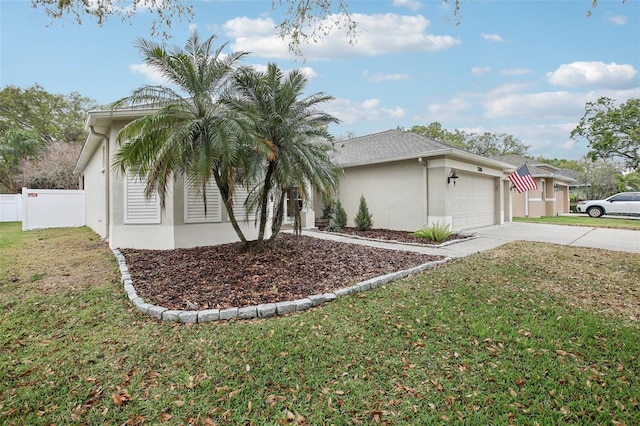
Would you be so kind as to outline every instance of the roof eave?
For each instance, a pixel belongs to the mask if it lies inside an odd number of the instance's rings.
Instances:
[[[73,173],[77,175],[81,174],[86,166],[89,160],[99,145],[104,136],[96,134],[93,130],[94,126],[98,126],[109,127],[114,120],[131,120],[151,114],[157,111],[157,108],[141,107],[136,108],[131,108],[111,110],[93,110],[88,112],[84,125],[84,129],[89,133],[76,162]]]
[[[371,161],[360,161],[348,163],[341,163],[340,166],[344,168],[380,164],[391,162],[411,160],[421,158],[426,158],[442,156],[449,156],[470,161],[481,165],[494,167],[500,169],[505,172],[515,170],[515,166],[510,164],[453,148],[446,148],[403,156],[397,156],[378,159]]]

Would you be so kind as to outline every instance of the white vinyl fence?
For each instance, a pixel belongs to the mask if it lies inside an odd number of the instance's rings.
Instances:
[[[86,225],[85,210],[85,195],[84,190],[55,190],[33,189],[23,188],[22,193],[22,231],[37,229],[60,227],[75,227]]]
[[[0,194],[0,222],[7,222],[22,221],[22,194]]]

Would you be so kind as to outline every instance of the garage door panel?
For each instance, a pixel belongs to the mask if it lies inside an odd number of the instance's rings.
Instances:
[[[460,177],[456,185],[452,190],[452,208],[453,230],[459,230],[495,224],[496,212],[494,178],[490,177],[470,174],[459,173]]]

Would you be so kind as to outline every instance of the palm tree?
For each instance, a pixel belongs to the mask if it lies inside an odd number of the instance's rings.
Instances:
[[[333,137],[327,130],[327,124],[339,122],[336,118],[317,109],[318,104],[333,100],[331,96],[321,93],[301,97],[309,78],[300,70],[293,70],[286,75],[274,64],[270,63],[265,72],[245,67],[234,77],[235,95],[227,100],[229,106],[245,116],[249,122],[253,123],[256,139],[254,155],[259,157],[260,161],[252,160],[253,167],[246,180],[254,184],[249,202],[259,211],[259,229],[257,244],[263,243],[268,218],[269,200],[273,199],[276,205],[273,214],[271,241],[278,233],[285,214],[285,199],[297,195],[304,203],[311,198],[311,186],[321,194],[332,193],[337,187],[337,167],[332,160]],[[300,212],[296,202],[294,210],[298,232],[300,225]]]
[[[25,130],[8,130],[0,140],[0,155],[1,181],[9,193],[14,193],[18,192],[19,186],[26,187],[29,185],[29,178],[28,167],[29,161],[37,159],[47,150],[47,146],[43,139],[39,137],[35,131]],[[22,174],[22,183],[19,183],[17,177]]]
[[[618,188],[620,192],[629,191],[633,191],[640,190],[640,174],[637,172],[631,172],[626,174],[616,175],[615,177],[618,183]]]
[[[215,35],[201,41],[197,32],[193,32],[183,48],[176,47],[171,50],[154,42],[138,39],[137,46],[146,63],[161,74],[176,90],[164,85],[148,85],[140,87],[129,96],[115,103],[113,107],[156,107],[156,112],[131,122],[117,135],[121,147],[115,158],[114,167],[124,172],[129,171],[146,180],[147,196],[156,190],[164,207],[168,184],[175,175],[183,175],[192,186],[200,190],[206,204],[205,187],[213,178],[219,189],[230,221],[242,243],[247,243],[233,212],[233,196],[236,178],[236,170],[244,168],[243,163],[249,156],[242,152],[250,148],[242,143],[250,140],[242,121],[237,119],[220,101],[231,88],[232,77],[238,68],[237,63],[247,53],[237,52],[227,55],[221,54],[227,43],[214,50]]]

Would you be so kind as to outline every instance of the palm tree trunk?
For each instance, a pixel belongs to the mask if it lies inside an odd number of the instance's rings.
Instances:
[[[231,223],[234,230],[243,244],[244,248],[248,247],[248,242],[241,229],[235,217],[233,209],[233,200],[230,195],[230,191],[228,185],[222,183],[222,181],[218,172],[214,170],[214,178],[222,196],[225,207],[229,220]]]
[[[260,206],[260,215],[259,230],[257,240],[257,244],[261,244],[264,239],[265,230],[266,228],[268,208],[268,202],[269,194],[271,190],[271,179],[274,169],[274,162],[269,162],[265,176],[264,182],[263,191],[261,195]]]
[[[294,234],[298,236],[302,234],[301,215],[301,211],[298,198],[293,199],[294,205],[293,203],[294,223]],[[291,200],[294,195],[293,191],[289,190],[289,199]]]
[[[272,234],[269,240],[270,243],[276,238],[280,231],[284,216],[286,195],[285,192],[282,192],[278,201],[272,222]]]

